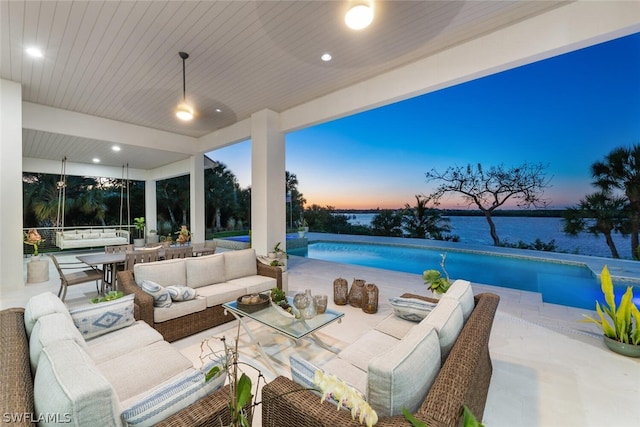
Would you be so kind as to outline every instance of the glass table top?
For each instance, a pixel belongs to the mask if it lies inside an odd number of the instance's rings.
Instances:
[[[289,313],[279,307],[275,306],[273,303],[265,308],[251,313],[246,312],[238,307],[236,300],[222,304],[224,308],[238,315],[252,319],[260,323],[275,329],[285,335],[296,340],[304,337],[335,321],[340,321],[344,313],[327,308],[325,313],[318,314],[311,319],[296,319]],[[293,307],[293,298],[287,297],[289,304]]]

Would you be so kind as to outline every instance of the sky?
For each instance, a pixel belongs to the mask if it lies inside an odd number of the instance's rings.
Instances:
[[[640,37],[639,33],[386,106],[287,134],[286,139],[286,169],[297,176],[299,189],[309,205],[331,206],[337,209],[392,209],[415,204],[415,195],[431,193],[437,184],[426,182],[425,173],[433,169],[442,172],[448,167],[480,163],[485,168],[502,164],[508,168],[526,163],[544,163],[551,186],[543,192],[549,208],[564,208],[577,204],[581,198],[592,192],[590,166],[617,147],[640,144]],[[242,188],[250,186],[250,140],[209,153],[212,158],[225,164],[237,177]],[[454,195],[444,197],[440,207],[466,209],[467,205]]]

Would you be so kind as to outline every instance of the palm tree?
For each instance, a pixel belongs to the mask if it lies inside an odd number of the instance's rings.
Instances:
[[[440,240],[444,238],[443,233],[451,231],[451,227],[447,224],[442,223],[449,222],[449,218],[443,218],[439,210],[434,208],[429,208],[428,205],[432,198],[419,195],[415,195],[416,201],[416,206],[412,207],[408,204],[405,205],[405,211],[403,215],[403,221],[405,230],[409,233],[411,237],[426,238],[430,238]]]
[[[614,197],[605,192],[601,191],[587,196],[579,202],[578,206],[568,208],[563,215],[563,231],[568,234],[575,236],[581,232],[586,231],[597,236],[602,233],[611,252],[613,258],[619,258],[619,254],[612,238],[612,232],[617,232],[627,236],[629,227],[628,214],[626,211],[628,206],[625,198],[621,197]],[[586,218],[594,218],[594,222],[588,223]]]
[[[632,258],[639,259],[638,249],[640,248],[639,236],[640,226],[640,145],[637,144],[629,148],[620,147],[613,150],[606,156],[604,161],[594,163],[591,167],[592,175],[594,179],[594,185],[607,192],[617,189],[623,191],[629,204],[631,246]]]
[[[390,209],[383,209],[372,218],[371,225],[374,235],[378,235],[396,237],[400,237],[402,234],[402,214]]]
[[[227,213],[229,216],[237,212],[238,199],[237,194],[239,187],[236,176],[228,169],[226,165],[220,162],[214,162],[210,172],[205,173],[205,196],[207,207],[211,209],[212,215],[211,219],[212,229],[217,230],[222,229],[222,221],[223,213]]]

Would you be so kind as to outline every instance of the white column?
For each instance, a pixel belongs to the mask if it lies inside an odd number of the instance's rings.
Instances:
[[[203,242],[205,239],[205,214],[204,191],[204,155],[201,154],[190,157],[190,229],[192,242]]]
[[[253,114],[251,118],[252,162],[251,207],[252,237],[252,245],[258,255],[264,255],[279,242],[281,242],[281,248],[286,250],[286,220],[285,197],[285,140],[284,135],[279,129],[279,114],[270,110],[263,110]]]
[[[2,209],[0,209],[0,224],[2,224],[3,236],[0,240],[0,295],[4,290],[18,289],[24,287],[23,270],[23,236],[22,232],[23,222],[22,169],[22,111],[21,84],[0,79],[0,196],[2,200]]]
[[[156,194],[157,181],[154,179],[147,179],[145,182],[145,211],[146,233],[148,234],[150,230],[157,230],[157,192]]]

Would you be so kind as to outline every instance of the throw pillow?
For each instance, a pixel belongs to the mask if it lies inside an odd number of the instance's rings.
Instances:
[[[111,301],[87,305],[71,309],[70,313],[74,323],[80,331],[85,339],[93,338],[115,330],[123,328],[132,324],[135,322],[134,313],[134,294],[130,294],[121,298]]]
[[[196,290],[187,286],[167,286],[166,289],[168,291],[172,301],[185,301],[190,300],[196,298],[197,294]]]
[[[170,295],[167,289],[156,283],[150,280],[145,280],[140,284],[141,289],[152,296],[154,300],[154,307],[166,308],[171,306],[172,300]]]
[[[33,296],[28,301],[25,307],[24,317],[25,329],[29,338],[38,319],[43,316],[54,313],[64,313],[70,320],[71,318],[69,312],[65,304],[55,295],[51,292],[44,292],[44,293]]]
[[[139,399],[123,410],[122,416],[128,425],[134,425],[138,427],[151,426],[165,419],[199,400],[203,397],[221,388],[224,384],[227,377],[226,371],[222,371],[209,381],[205,383],[205,374],[217,363],[213,361],[204,366],[202,370],[195,370],[185,375],[163,384],[147,392]]]
[[[397,297],[391,297],[389,301],[393,309],[395,315],[403,319],[415,322],[419,322],[423,319],[435,308],[437,304],[417,299]]]

